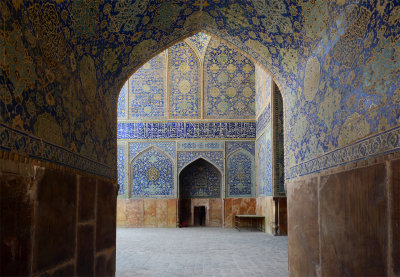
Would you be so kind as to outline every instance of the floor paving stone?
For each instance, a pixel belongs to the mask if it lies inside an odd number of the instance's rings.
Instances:
[[[203,227],[193,228],[170,229],[166,228],[117,228],[117,239],[116,276],[158,276],[241,276],[271,276],[280,277],[288,276],[288,242],[287,237],[275,237],[264,233],[245,230],[239,232],[234,229],[230,229]]]

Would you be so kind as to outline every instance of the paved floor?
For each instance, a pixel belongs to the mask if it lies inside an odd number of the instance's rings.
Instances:
[[[239,231],[233,229],[211,228],[197,228],[169,229],[165,228],[129,229],[117,228],[117,276],[241,276],[271,276],[278,277],[288,276],[287,266],[288,262],[287,237],[275,237],[261,232]]]

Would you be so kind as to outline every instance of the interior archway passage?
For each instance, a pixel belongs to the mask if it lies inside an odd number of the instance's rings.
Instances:
[[[179,206],[178,215],[180,226],[192,226],[196,225],[209,226],[222,226],[222,201],[221,196],[222,176],[218,169],[206,160],[200,158],[186,166],[181,172],[179,176]],[[204,212],[195,212],[199,210]]]

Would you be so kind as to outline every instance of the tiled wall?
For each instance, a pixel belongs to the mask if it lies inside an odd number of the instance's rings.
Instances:
[[[162,140],[155,141],[145,140],[121,140],[118,144],[119,179],[120,185],[119,198],[177,198],[179,177],[181,173],[201,158],[211,165],[218,179],[218,186],[207,193],[203,197],[244,197],[252,197],[256,196],[255,159],[255,141],[251,140]],[[196,194],[193,190],[191,195]]]
[[[256,94],[255,89],[255,65],[241,53],[225,43],[204,33],[199,33],[174,45],[156,56],[144,65],[130,77],[122,89],[118,104],[118,179],[120,183],[119,196],[125,198],[177,198],[177,189],[179,174],[184,168],[197,159],[203,158],[215,168],[220,176],[213,189],[203,193],[202,197],[250,197],[255,196],[256,173],[254,140],[256,136],[255,107]],[[258,71],[264,78],[262,82],[271,82],[271,77],[259,67]],[[189,194],[201,194],[198,189]]]

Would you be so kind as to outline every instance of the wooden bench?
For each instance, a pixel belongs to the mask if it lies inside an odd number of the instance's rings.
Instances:
[[[265,232],[265,216],[257,215],[235,215],[235,228],[239,231],[240,231],[241,225],[242,222],[246,222],[247,220],[247,227],[249,227],[249,220],[250,222],[250,226],[252,229],[254,228],[260,231]],[[254,226],[254,225],[254,220],[256,224],[256,226]]]

